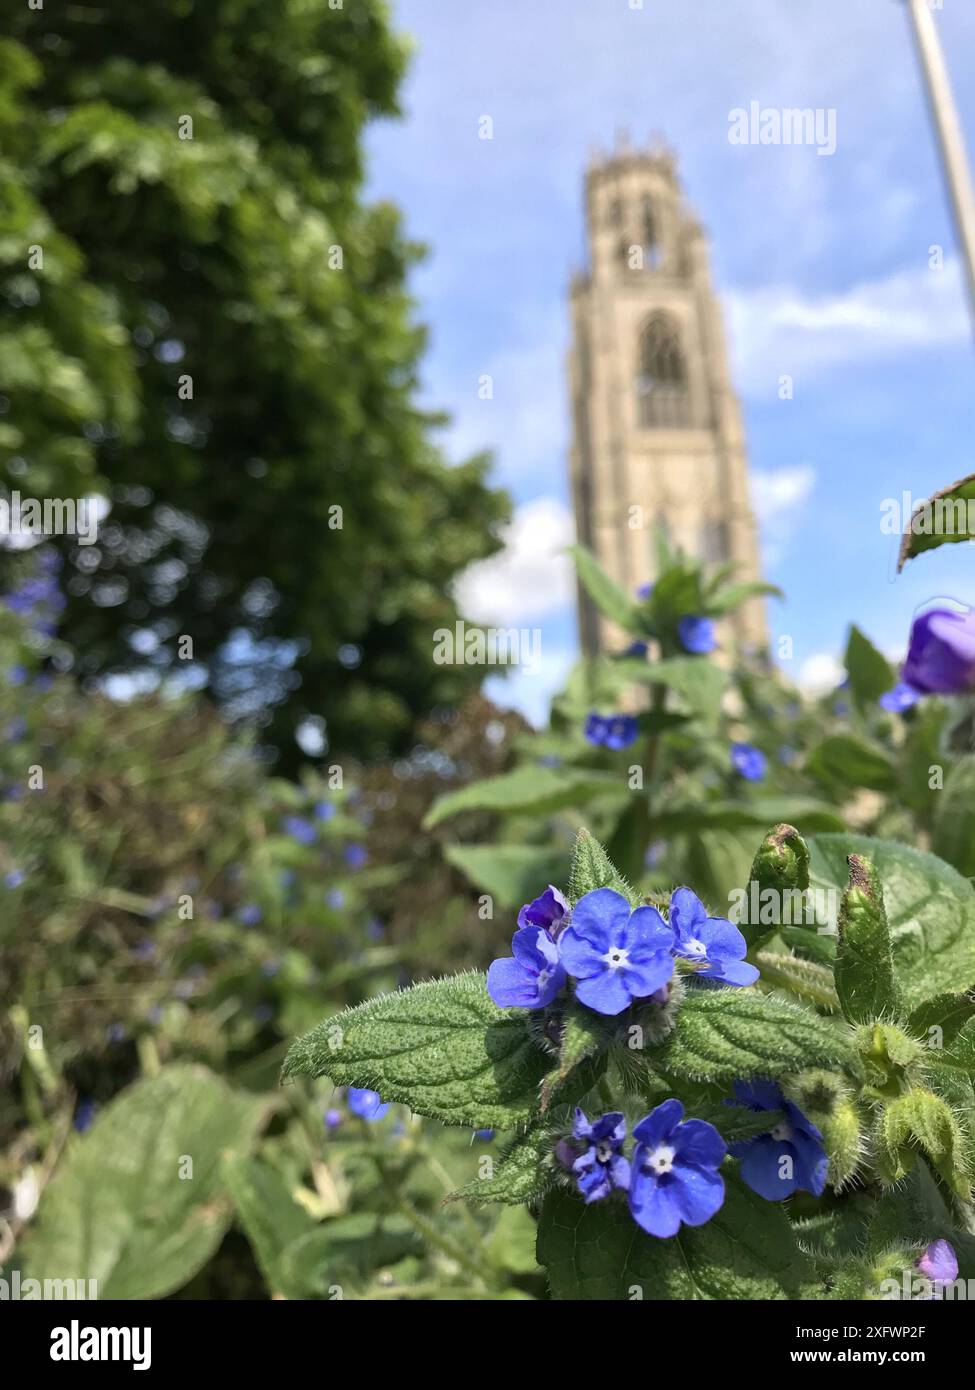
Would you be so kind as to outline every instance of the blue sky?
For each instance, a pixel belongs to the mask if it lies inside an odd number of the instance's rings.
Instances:
[[[471,618],[542,629],[542,667],[491,685],[491,694],[539,719],[576,653],[570,570],[558,553],[571,536],[567,478],[568,414],[564,372],[568,278],[584,258],[582,177],[590,150],[610,147],[622,127],[638,145],[657,132],[677,151],[685,192],[711,237],[713,274],[725,308],[735,382],[742,398],[766,575],[786,591],[786,601],[769,606],[773,632],[794,638],[793,677],[827,679],[852,619],[892,655],[901,651],[915,608],[938,594],[975,602],[975,558],[969,546],[947,547],[895,574],[896,540],[880,531],[881,502],[908,489],[917,499],[975,469],[975,355],[950,218],[904,5],[893,0],[635,0],[393,0],[394,23],[412,37],[416,53],[402,95],[404,120],[373,125],[368,139],[369,193],[400,204],[409,234],[430,246],[430,256],[412,277],[418,315],[431,332],[424,377],[425,400],[453,416],[442,442],[454,460],[486,447],[494,453],[494,480],[511,491],[517,510],[505,556],[461,582],[460,597]],[[731,145],[728,113],[755,100],[765,107],[834,108],[837,151],[825,157],[809,146]],[[969,0],[946,0],[936,14],[970,148],[975,151],[975,9]],[[794,400],[779,400],[778,379],[794,377]],[[493,377],[494,399],[478,399],[478,379]],[[945,268],[930,268],[929,247],[944,247]],[[488,114],[494,138],[478,139],[478,122]]]

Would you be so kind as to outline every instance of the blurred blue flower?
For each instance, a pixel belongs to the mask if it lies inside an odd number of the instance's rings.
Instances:
[[[717,639],[713,620],[705,616],[689,615],[680,619],[678,623],[678,635],[684,650],[692,654],[701,655],[711,653],[717,646]]]
[[[238,920],[245,926],[255,926],[261,922],[263,915],[262,910],[258,904],[251,902],[241,906],[238,912]]]
[[[326,904],[331,908],[337,910],[343,907],[345,902],[345,896],[343,890],[339,888],[334,888],[327,891],[325,895]]]
[[[156,956],[156,946],[154,941],[149,937],[142,938],[132,946],[132,954],[139,960],[143,962],[151,961]]]
[[[275,958],[270,958],[261,963],[261,972],[265,978],[273,978],[278,974],[281,968],[281,961]]]
[[[558,940],[561,964],[576,980],[576,996],[585,1006],[605,1015],[615,1015],[623,1011],[633,999],[649,997],[668,983],[673,974],[674,964],[671,952],[674,945],[674,933],[654,907],[642,906],[634,909],[622,895],[609,888],[600,888],[584,895],[575,906],[570,924]]]
[[[636,639],[624,651],[624,656],[636,658],[644,658],[648,653],[649,648],[647,642],[641,639]]]
[[[18,686],[24,684],[28,677],[28,673],[26,667],[19,663],[7,669],[7,679],[10,684]]]
[[[638,720],[634,716],[626,715],[603,716],[593,712],[588,716],[584,731],[587,741],[595,746],[604,746],[616,751],[626,748],[636,740],[639,730]]]
[[[299,843],[307,846],[313,844],[317,837],[317,832],[313,823],[303,817],[292,815],[284,818],[282,822],[282,828],[288,835]]]
[[[254,1020],[258,1025],[262,1025],[270,1021],[274,1016],[274,1007],[268,1003],[262,1003],[254,1007],[252,1012],[252,1016]]]
[[[386,1114],[390,1107],[390,1103],[383,1103],[379,1094],[375,1091],[365,1088],[349,1087],[347,1093],[347,1103],[351,1112],[362,1119],[370,1122],[381,1120]]]
[[[753,1111],[783,1111],[786,1117],[765,1134],[731,1144],[730,1152],[740,1160],[740,1175],[748,1187],[767,1200],[782,1200],[800,1189],[819,1197],[824,1190],[828,1171],[828,1161],[821,1132],[794,1103],[787,1100],[778,1084],[766,1078],[758,1078],[748,1082],[734,1082],[735,1101]]]
[[[319,800],[314,807],[314,812],[318,820],[327,821],[333,818],[337,813],[337,807],[331,802],[324,800]]]
[[[328,1108],[324,1115],[324,1123],[327,1129],[331,1131],[337,1130],[341,1125],[343,1121],[343,1117],[342,1112],[334,1108]]]
[[[673,892],[670,899],[669,922],[676,934],[675,952],[683,958],[701,964],[694,977],[734,986],[749,986],[759,978],[759,970],[744,960],[748,946],[741,932],[727,919],[709,917],[703,903],[689,888],[681,887]]]
[[[647,583],[640,584],[636,589],[636,597],[642,600],[646,600],[651,597],[653,590],[653,583]]]
[[[111,1044],[115,1044],[124,1040],[126,1036],[126,1030],[123,1024],[119,1022],[112,1022],[106,1029],[106,1039]]]
[[[484,1142],[490,1142],[494,1139],[496,1131],[491,1128],[483,1128],[474,1131],[474,1139]]]
[[[912,686],[904,682],[900,682],[891,689],[880,696],[878,702],[881,708],[892,713],[902,713],[914,707],[921,698],[921,693]]]
[[[84,1099],[79,1102],[74,1115],[73,1122],[74,1129],[79,1133],[84,1133],[89,1129],[94,1119],[97,1109],[96,1103],[90,1099]]]
[[[627,1190],[630,1178],[630,1164],[621,1151],[626,1135],[626,1121],[621,1112],[605,1113],[591,1124],[581,1109],[575,1108],[573,1131],[573,1139],[586,1141],[588,1148],[573,1161],[572,1168],[578,1188],[587,1204],[605,1198],[614,1188]]]
[[[9,889],[13,890],[19,887],[25,882],[26,876],[25,872],[19,869],[12,869],[5,874],[4,878],[5,886]]]
[[[694,1227],[706,1223],[722,1206],[725,1194],[724,1183],[718,1170],[728,1150],[714,1125],[696,1118],[683,1122],[684,1107],[678,1099],[667,1099],[634,1127],[633,1134],[636,1143],[633,1154],[629,1190],[629,1207],[635,1221],[651,1235],[665,1239],[676,1234],[682,1224]]]
[[[760,781],[765,778],[767,771],[767,760],[763,752],[753,746],[741,743],[733,743],[730,752],[731,763],[735,771],[747,781]]]
[[[6,740],[9,742],[18,742],[24,737],[27,731],[27,720],[22,716],[17,716],[8,724],[6,732]]]
[[[368,857],[366,846],[356,843],[345,846],[344,857],[346,864],[349,868],[354,870],[363,867],[367,861]]]

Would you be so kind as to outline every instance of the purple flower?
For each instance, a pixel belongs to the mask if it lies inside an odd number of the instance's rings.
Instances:
[[[906,660],[902,669],[902,680],[921,693],[958,693],[975,688],[975,612],[960,613],[951,610],[937,609],[923,614],[914,621]]]
[[[782,1200],[800,1189],[818,1197],[823,1193],[827,1177],[828,1163],[821,1132],[794,1103],[787,1100],[779,1086],[768,1078],[758,1078],[749,1082],[734,1082],[735,1101],[753,1111],[782,1110],[786,1116],[767,1133],[731,1144],[730,1153],[740,1159],[740,1176],[750,1188],[766,1200]]]
[[[604,1015],[617,1015],[635,999],[651,996],[671,979],[674,967],[671,953],[675,935],[655,908],[643,905],[633,910],[625,897],[610,888],[601,888],[584,895],[575,906],[570,924],[558,940],[562,965],[577,980],[576,997],[586,1006]]]
[[[878,702],[881,708],[892,713],[901,713],[914,707],[921,697],[920,692],[910,685],[904,682],[899,682],[895,687],[881,695]]]
[[[636,588],[636,597],[644,601],[651,597],[653,590],[653,583],[648,582],[640,585]]]
[[[302,845],[309,846],[315,842],[317,834],[314,824],[306,818],[298,816],[286,816],[282,822],[282,829],[292,838]]]
[[[730,754],[732,766],[740,776],[749,781],[760,781],[764,779],[767,769],[767,762],[764,752],[750,745],[739,743],[733,743]]]
[[[711,619],[703,616],[689,615],[680,619],[678,626],[678,634],[682,647],[689,653],[700,655],[709,653],[717,647],[717,642],[714,624]]]
[[[917,1268],[936,1285],[953,1283],[958,1277],[959,1269],[957,1258],[954,1249],[946,1239],[939,1239],[928,1245],[917,1261]]]
[[[553,937],[557,934],[557,928],[569,910],[569,905],[560,891],[550,884],[541,896],[522,907],[518,914],[517,923],[520,928],[533,927],[546,929]]]
[[[349,868],[355,870],[363,867],[367,861],[368,855],[365,845],[356,843],[347,845],[344,851],[345,862]]]
[[[499,958],[492,962],[487,975],[487,989],[494,1003],[500,1008],[517,1007],[532,1009],[543,1008],[552,1002],[566,984],[566,972],[559,960],[560,949],[544,926],[524,926],[515,932],[512,939],[512,957]],[[522,914],[530,909],[522,908]]]
[[[390,1107],[390,1103],[382,1103],[380,1095],[375,1091],[365,1088],[349,1087],[347,1093],[347,1103],[350,1111],[361,1119],[371,1122],[381,1120],[386,1114]]]
[[[759,977],[759,970],[744,960],[748,944],[741,933],[728,919],[709,917],[700,899],[687,887],[675,889],[670,899],[669,922],[676,935],[676,953],[685,959],[701,963],[694,976],[736,986],[752,985]]]
[[[629,1206],[635,1221],[650,1234],[662,1238],[676,1235],[681,1225],[698,1226],[707,1222],[722,1206],[725,1194],[724,1182],[718,1170],[727,1152],[725,1142],[712,1124],[694,1118],[683,1123],[684,1107],[678,1099],[667,1099],[634,1127],[633,1133],[636,1144],[633,1155],[629,1191]]]
[[[328,1108],[324,1114],[324,1124],[329,1131],[333,1132],[339,1128],[344,1120],[341,1111],[335,1108]]]
[[[626,1124],[623,1114],[618,1112],[606,1113],[591,1124],[581,1109],[576,1108],[574,1117],[573,1138],[587,1142],[587,1149],[573,1160],[572,1167],[578,1188],[587,1204],[604,1198],[615,1188],[625,1190],[629,1187],[630,1165],[622,1153],[622,1145],[626,1135]]]

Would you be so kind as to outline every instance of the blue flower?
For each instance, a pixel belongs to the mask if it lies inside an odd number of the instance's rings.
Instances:
[[[653,590],[653,583],[648,582],[642,584],[636,588],[636,597],[644,601],[651,597]]]
[[[12,890],[21,886],[24,882],[26,878],[26,874],[21,869],[12,869],[5,874],[4,881],[6,887]]]
[[[495,1130],[491,1128],[482,1128],[474,1131],[474,1139],[484,1142],[492,1142],[495,1136]]]
[[[644,906],[632,909],[625,897],[610,888],[601,888],[584,895],[575,906],[570,924],[558,940],[562,965],[577,980],[576,997],[586,1006],[604,1015],[615,1015],[623,1011],[632,1000],[651,996],[671,979],[674,967],[671,953],[675,935],[655,908]]]
[[[520,928],[530,927],[543,928],[555,937],[559,925],[564,917],[569,911],[569,905],[562,893],[550,884],[541,896],[522,907],[518,914],[517,923]]]
[[[616,751],[626,748],[636,740],[639,732],[639,725],[635,716],[627,715],[603,716],[593,712],[588,716],[584,730],[587,741],[596,746],[604,746]]]
[[[881,695],[878,702],[881,708],[892,713],[902,713],[914,707],[921,698],[921,692],[905,682],[899,682],[895,687]]]
[[[22,664],[18,663],[8,668],[7,677],[9,683],[18,686],[24,684],[28,675],[26,667]]]
[[[733,768],[737,771],[740,776],[749,781],[762,781],[766,775],[767,769],[767,762],[764,752],[750,745],[735,742],[731,747],[730,757]]]
[[[84,1099],[79,1102],[73,1118],[73,1126],[78,1133],[84,1133],[89,1129],[94,1119],[97,1109],[96,1103],[90,1099]]]
[[[703,616],[689,615],[680,619],[678,626],[678,634],[681,644],[687,652],[699,655],[710,653],[718,646],[713,620]]]
[[[721,1207],[725,1194],[724,1182],[718,1170],[727,1152],[727,1145],[712,1124],[698,1119],[683,1121],[684,1107],[678,1099],[667,1099],[634,1127],[633,1134],[636,1141],[632,1161],[629,1192],[629,1207],[635,1221],[650,1234],[661,1238],[676,1235],[681,1225],[699,1226],[707,1222]]]
[[[299,843],[308,846],[314,843],[317,837],[317,832],[313,823],[304,817],[296,816],[286,816],[282,822],[282,828],[288,835]]]
[[[365,846],[361,844],[356,843],[347,845],[344,851],[345,862],[349,868],[355,870],[364,866],[368,857],[368,853]]]
[[[328,1108],[324,1114],[324,1123],[327,1129],[333,1132],[339,1128],[344,1120],[341,1111],[335,1108]]]
[[[489,967],[487,981],[489,995],[498,1007],[543,1008],[552,1002],[566,984],[566,974],[559,958],[559,947],[544,927],[527,926],[515,931],[512,940],[513,957],[497,958]]]
[[[334,888],[327,891],[325,895],[326,904],[332,909],[337,910],[343,907],[345,902],[345,895],[342,889],[338,888]]]
[[[648,644],[645,640],[639,639],[632,642],[624,651],[624,656],[638,658],[642,658],[648,655]]]
[[[676,953],[685,959],[701,963],[694,976],[736,986],[750,986],[759,978],[759,970],[744,960],[747,945],[742,933],[727,919],[709,917],[700,899],[689,888],[681,887],[673,892],[670,901],[669,922],[676,934]]]
[[[572,1170],[575,1175],[578,1188],[587,1204],[607,1197],[613,1188],[627,1190],[630,1177],[630,1165],[622,1153],[622,1145],[626,1135],[626,1125],[623,1113],[609,1112],[590,1124],[582,1110],[577,1108],[574,1115],[573,1138],[587,1142],[587,1149],[573,1160]]]
[[[246,926],[254,926],[260,923],[262,919],[262,911],[259,905],[255,903],[249,903],[244,905],[239,909],[238,916],[240,922]]]
[[[347,1102],[350,1111],[361,1119],[371,1122],[381,1120],[386,1114],[390,1107],[390,1103],[382,1103],[380,1095],[375,1091],[365,1088],[348,1087]]]
[[[327,821],[333,818],[337,812],[336,806],[332,803],[325,800],[321,800],[316,803],[314,810],[316,817],[320,820]]]
[[[730,1152],[740,1160],[740,1176],[752,1190],[767,1200],[782,1200],[800,1189],[820,1197],[826,1184],[828,1161],[821,1132],[794,1103],[788,1101],[777,1083],[765,1078],[759,1078],[749,1082],[734,1082],[736,1102],[755,1112],[782,1110],[786,1117],[767,1133],[731,1145]]]

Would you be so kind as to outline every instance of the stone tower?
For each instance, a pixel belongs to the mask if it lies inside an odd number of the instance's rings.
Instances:
[[[569,362],[573,421],[571,472],[578,538],[627,592],[653,579],[655,527],[662,527],[672,544],[707,562],[735,564],[736,580],[759,577],[756,529],[749,501],[746,450],[739,405],[731,384],[720,310],[710,281],[706,235],[684,202],[672,154],[662,147],[638,153],[623,143],[610,158],[599,158],[588,168],[586,182],[589,270],[574,278],[571,293],[572,343]],[[580,642],[586,654],[618,649],[624,639],[579,592]],[[754,649],[767,643],[763,602],[754,599],[724,625],[722,635]]]

